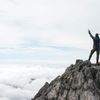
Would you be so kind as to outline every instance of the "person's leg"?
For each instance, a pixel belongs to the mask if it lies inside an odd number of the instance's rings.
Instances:
[[[99,58],[99,50],[96,50],[96,64],[98,64]]]
[[[92,49],[90,53],[88,61],[89,59],[89,62],[92,56],[95,51],[95,49]]]

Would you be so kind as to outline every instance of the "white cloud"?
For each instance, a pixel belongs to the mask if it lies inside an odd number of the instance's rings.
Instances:
[[[1,100],[11,100],[5,97],[0,97]]]
[[[0,100],[2,97],[2,100],[29,100],[33,97],[46,81],[50,82],[52,79],[64,72],[65,68],[65,66],[63,65],[58,65],[54,64],[54,65],[47,64],[39,65],[41,64],[34,65],[36,64],[15,64],[17,65],[13,64],[0,64],[1,68],[0,66],[0,74],[1,72],[0,77]],[[31,80],[34,79],[36,80]]]

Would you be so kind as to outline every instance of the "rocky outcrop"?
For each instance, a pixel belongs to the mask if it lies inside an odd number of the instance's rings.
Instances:
[[[100,100],[100,66],[98,65],[91,64],[89,61],[77,60],[76,63],[71,65],[67,68],[62,76],[59,76],[50,83],[50,84],[46,82],[45,84],[35,96],[32,100]]]

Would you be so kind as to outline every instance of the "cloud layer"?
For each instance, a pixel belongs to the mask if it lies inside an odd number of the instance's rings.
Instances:
[[[42,65],[38,64],[34,65],[36,64],[15,64],[17,65],[13,64],[0,64],[1,67],[0,68],[0,97],[1,100],[30,100],[44,84],[47,80],[49,82],[54,78],[59,75],[64,72],[65,66],[63,65],[50,65],[46,64]]]

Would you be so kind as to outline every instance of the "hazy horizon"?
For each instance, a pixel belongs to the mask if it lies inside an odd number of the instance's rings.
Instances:
[[[44,62],[65,62],[68,60],[73,61],[73,59],[77,59],[79,58],[83,59],[87,59],[89,54],[89,52],[92,46],[92,40],[89,36],[87,32],[89,28],[94,36],[96,32],[100,33],[99,22],[99,14],[98,12],[100,7],[99,5],[100,1],[98,0],[94,1],[86,0],[82,1],[78,0],[30,0],[1,0],[0,3],[0,63],[4,63],[11,62],[11,63],[18,62],[16,63],[24,62],[22,63],[29,62],[33,62],[37,61]]]

